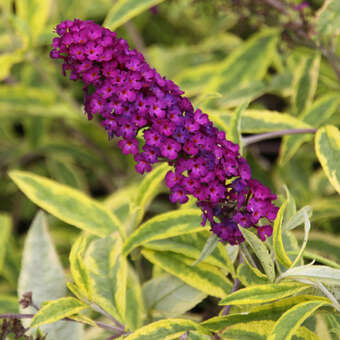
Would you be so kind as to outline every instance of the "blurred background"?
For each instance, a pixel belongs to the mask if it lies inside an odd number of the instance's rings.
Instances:
[[[340,55],[340,40],[339,36],[340,8],[336,5],[329,14],[322,0],[299,1],[221,0],[186,0],[142,1],[147,5],[118,23],[113,14],[115,0],[0,0],[0,208],[2,221],[11,221],[11,231],[6,249],[2,243],[0,226],[0,312],[17,309],[16,286],[24,237],[37,209],[18,189],[6,174],[10,169],[21,169],[45,176],[80,190],[97,199],[103,201],[122,218],[128,208],[129,194],[142,177],[135,173],[133,158],[122,155],[114,140],[109,140],[98,120],[88,121],[82,110],[82,85],[61,76],[61,62],[48,58],[55,27],[62,20],[78,18],[95,22],[117,30],[117,34],[143,53],[150,64],[162,74],[178,83],[197,107],[202,108],[221,129],[226,127],[236,107],[245,100],[251,101],[242,121],[242,133],[249,134],[285,129],[333,124],[340,126],[339,104],[340,92],[340,66],[337,62]],[[283,185],[287,185],[299,208],[307,204],[313,206],[312,229],[308,248],[331,260],[340,261],[340,199],[321,169],[315,155],[312,134],[295,138],[278,138],[251,145],[244,152],[252,167],[253,175],[279,194],[284,195]],[[79,231],[49,216],[50,230],[65,268],[70,247]],[[162,188],[150,207],[147,217],[176,207],[169,202],[166,189]],[[130,1],[125,11],[130,11],[139,0]],[[300,242],[304,235],[297,233],[297,238]]]

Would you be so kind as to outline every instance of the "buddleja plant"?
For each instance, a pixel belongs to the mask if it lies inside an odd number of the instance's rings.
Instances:
[[[311,227],[312,208],[306,205],[297,211],[295,201],[287,188],[280,199],[267,187],[252,177],[250,165],[242,155],[250,144],[275,136],[316,132],[316,153],[330,181],[339,192],[340,167],[338,162],[340,133],[335,126],[322,127],[317,131],[309,124],[320,110],[318,101],[310,111],[298,94],[295,102],[297,111],[304,109],[302,119],[295,121],[300,129],[279,131],[248,137],[241,137],[241,129],[250,98],[243,99],[231,117],[227,126],[221,117],[204,113],[191,102],[174,82],[163,77],[146,62],[142,54],[129,47],[128,43],[113,32],[93,22],[75,19],[61,22],[56,28],[57,37],[53,38],[51,58],[62,60],[63,74],[83,85],[84,110],[90,120],[99,120],[111,140],[119,139],[118,144],[123,154],[133,156],[136,171],[143,175],[137,188],[123,190],[108,202],[99,202],[72,188],[29,172],[14,170],[10,172],[10,177],[32,202],[62,221],[80,228],[82,232],[73,245],[69,255],[70,275],[66,276],[49,235],[45,212],[38,212],[26,238],[18,290],[22,314],[3,314],[2,337],[12,333],[30,339],[83,339],[85,326],[102,329],[101,339],[278,339],[319,339],[306,320],[321,315],[328,319],[334,334],[338,335],[340,306],[338,301],[340,281],[339,265],[325,258],[305,251]],[[169,200],[178,208],[147,218],[147,209],[164,181],[170,192]],[[226,68],[232,72],[232,62],[256,45],[272,48],[277,41],[277,33],[274,29],[262,32],[223,66],[227,78]],[[208,296],[222,308],[216,315],[203,321],[188,313]],[[320,56],[305,60],[299,72],[308,77],[309,68],[320,63]],[[325,109],[334,112],[338,99],[328,97],[322,101]],[[304,226],[304,241],[299,246],[292,230]],[[285,145],[294,144],[289,153],[302,141],[291,136],[284,141]],[[146,281],[146,260],[152,265],[152,277]],[[296,80],[301,88],[310,84],[302,76]],[[225,85],[222,81],[212,83],[216,90],[221,91]],[[206,107],[214,110],[213,100]]]

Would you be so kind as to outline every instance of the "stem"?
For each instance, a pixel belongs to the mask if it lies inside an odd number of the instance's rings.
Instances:
[[[136,28],[134,24],[130,21],[129,21],[124,24],[124,27],[130,36],[137,50],[144,54],[145,48],[145,44],[142,37],[139,32]]]
[[[232,288],[231,293],[232,293],[238,290],[240,286],[240,281],[236,278],[234,282],[234,284]],[[228,315],[230,311],[231,307],[231,305],[226,305],[224,308],[224,309],[222,313],[223,316]]]
[[[286,130],[282,130],[265,133],[247,137],[243,137],[242,142],[243,146],[244,146],[255,143],[261,141],[271,139],[282,136],[296,134],[308,134],[308,133],[312,134],[316,133],[317,129],[284,129]]]

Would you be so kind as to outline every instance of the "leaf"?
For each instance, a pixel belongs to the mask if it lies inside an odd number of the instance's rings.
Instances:
[[[125,318],[127,327],[132,330],[135,330],[142,327],[145,311],[145,307],[143,297],[142,288],[139,279],[132,266],[128,266],[128,274],[126,292],[126,305]]]
[[[226,93],[232,89],[239,88],[250,81],[261,80],[267,72],[267,69],[272,60],[278,39],[278,31],[274,30],[268,29],[256,34],[238,48],[237,48],[220,64],[214,77],[208,82],[203,91]]]
[[[304,111],[298,118],[314,127],[318,127],[327,122],[330,118],[336,111],[339,101],[339,95],[326,95],[321,98],[315,101],[310,108]],[[313,134],[301,134],[297,135],[285,136],[283,139],[280,150],[280,157],[279,162],[281,166],[287,163],[296,153],[304,142],[307,142],[313,139]]]
[[[125,23],[131,19],[149,8],[156,5],[160,3],[165,0],[141,0],[137,1],[133,0],[118,0],[113,6],[109,12],[105,20],[103,25],[113,31],[117,29],[121,25]]]
[[[310,230],[311,226],[309,219],[306,212],[304,210],[304,224],[305,234],[304,238],[303,243],[298,254],[294,260],[294,261],[291,266],[292,268],[298,264],[303,257],[303,254],[307,244]]]
[[[17,296],[4,295],[0,295],[0,313],[18,313],[19,307],[18,299]]]
[[[263,284],[270,283],[267,276],[265,275],[257,269],[253,267],[246,262],[244,263],[240,263],[240,264],[237,268],[237,277],[244,286],[249,286]]]
[[[30,199],[36,204],[61,220],[77,227],[99,236],[106,236],[118,229],[124,235],[123,229],[116,217],[100,203],[90,198],[81,192],[43,177],[23,171],[14,170],[9,173],[10,177],[24,193]]]
[[[104,311],[124,323],[126,308],[126,294],[128,270],[128,264],[126,258],[121,255],[122,249],[122,241],[118,233],[115,233],[110,236],[92,241],[89,245],[85,257],[85,265],[89,273],[89,279],[92,295],[92,302],[99,306]]]
[[[14,64],[21,62],[23,58],[23,54],[22,50],[16,50],[16,51],[9,53],[2,53],[0,56],[0,81],[1,81],[8,77],[10,74],[11,69]]]
[[[218,244],[219,240],[218,236],[216,234],[212,234],[207,240],[200,254],[198,259],[192,264],[193,266],[203,261],[204,260],[214,251]]]
[[[280,113],[275,111],[263,110],[252,110],[245,110],[242,115],[241,128],[241,133],[262,133],[280,130],[289,129],[298,129],[313,128],[310,125],[288,114],[284,113]],[[220,111],[216,110],[210,110],[209,113],[209,118],[215,123],[217,127],[227,131],[227,126],[229,126],[232,116],[231,112]]]
[[[295,282],[287,282],[283,283],[279,283],[259,285],[251,286],[237,291],[230,294],[219,302],[220,305],[244,305],[261,303],[265,303],[281,299],[299,293],[304,290],[311,287],[308,285],[302,284]]]
[[[321,9],[317,12],[315,26],[315,31],[319,33],[323,36],[332,38],[340,33],[340,5],[338,1],[334,0],[326,0],[323,5]]]
[[[244,111],[247,107],[249,104],[248,100],[247,102],[242,103],[239,107],[238,106],[230,122],[229,129],[228,127],[227,139],[240,146],[241,153],[242,153],[242,149],[241,128],[241,117]]]
[[[275,278],[275,273],[274,264],[272,259],[268,251],[268,250],[264,244],[255,234],[244,228],[240,228],[241,232],[243,235],[245,239],[252,249],[261,263],[262,266],[268,278],[271,282],[273,282]]]
[[[281,275],[281,279],[285,278],[292,279],[301,279],[301,280],[305,279],[313,281],[316,281],[331,285],[340,285],[340,269],[335,269],[327,266],[319,265],[305,265],[296,267],[289,269]]]
[[[169,251],[177,253],[182,254],[193,259],[198,259],[201,253],[211,234],[208,230],[202,230],[198,232],[172,237],[163,240],[159,240],[146,243],[142,246],[149,249],[161,251]],[[234,272],[234,268],[231,260],[226,250],[220,241],[211,254],[201,261],[201,262],[210,264],[224,269],[233,274]]]
[[[286,199],[287,205],[284,212],[283,220],[283,224],[284,224],[292,217],[296,214],[296,203],[294,198],[291,194],[289,190],[285,184],[284,186],[285,193],[286,195]]]
[[[8,241],[9,243],[10,234],[12,226],[11,225],[11,220],[9,215],[1,213],[0,216],[0,272],[1,274],[4,263],[7,249]]]
[[[66,317],[76,314],[85,309],[89,307],[86,304],[74,298],[70,297],[65,297],[57,300],[51,301],[46,303],[42,307],[34,316],[31,323],[30,328],[32,328],[51,323],[58,321]]]
[[[284,230],[290,230],[294,229],[300,225],[304,223],[305,219],[305,213],[309,219],[312,215],[312,210],[311,206],[306,206],[302,208],[284,224],[283,227]]]
[[[304,302],[297,305],[285,312],[276,323],[271,333],[268,338],[268,340],[280,340],[284,339],[286,340],[290,340],[301,324],[318,309],[323,306],[328,304],[330,304],[324,301],[307,301],[309,302]]]
[[[315,137],[315,148],[316,154],[322,167],[330,182],[340,194],[340,133],[338,129],[334,126],[328,125],[318,130]]]
[[[125,340],[156,340],[163,339],[168,336],[174,334],[187,331],[196,330],[209,335],[209,332],[197,323],[193,321],[189,320],[181,319],[167,319],[154,322],[143,327],[139,329],[125,338]]]
[[[40,211],[36,216],[28,232],[25,242],[22,260],[22,267],[18,283],[18,296],[22,296],[25,293],[31,291],[33,302],[40,307],[44,301],[58,299],[66,296],[66,278],[48,231],[44,213]],[[79,340],[83,339],[83,328],[81,325],[63,321],[60,321],[51,325],[45,325],[41,327],[42,331],[48,334],[47,339],[52,340],[68,339],[73,340]],[[35,313],[35,310],[31,307],[24,309],[21,307],[19,312],[26,313]],[[26,328],[29,324],[27,319],[25,322]]]
[[[279,263],[286,267],[290,267],[292,263],[285,250],[284,245],[282,239],[282,230],[283,216],[285,212],[286,206],[287,208],[287,203],[285,202],[281,207],[274,222],[273,231],[273,244],[275,255],[276,258]]]
[[[220,297],[224,297],[231,291],[231,285],[228,279],[216,267],[206,264],[201,263],[193,267],[191,259],[181,255],[169,252],[160,252],[144,249],[141,254],[150,262],[159,266],[169,273],[177,277],[189,285],[209,295]]]
[[[143,294],[148,312],[148,313],[157,312],[164,316],[170,316],[168,315],[177,316],[183,314],[194,307],[204,299],[207,295],[196,289],[188,285],[174,276],[167,274],[163,274],[152,279],[146,282],[143,287]]]
[[[163,239],[183,234],[196,232],[202,230],[201,221],[201,211],[198,209],[179,210],[161,214],[150,219],[144,223],[133,233],[127,239],[124,244],[123,250],[123,254],[127,255],[135,248],[150,241]]]
[[[132,203],[132,206],[137,208],[134,224],[136,227],[142,221],[144,214],[147,209],[149,205],[155,197],[160,191],[160,186],[163,182],[166,174],[170,168],[167,164],[162,164],[154,169],[148,174],[144,178],[138,187],[135,198]]]
[[[295,109],[295,113],[299,114],[308,109],[311,104],[317,87],[319,71],[320,63],[320,55],[316,53],[316,55],[303,58],[300,64],[295,72],[293,91],[293,106]]]

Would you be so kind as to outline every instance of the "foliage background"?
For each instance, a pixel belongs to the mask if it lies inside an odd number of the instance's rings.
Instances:
[[[340,51],[339,25],[340,9],[333,5],[334,21],[323,17],[317,22],[315,17],[324,2],[320,0],[309,1],[309,6],[301,11],[293,9],[300,1],[290,1],[291,9],[287,15],[268,5],[267,1],[227,0],[206,1],[192,0],[139,1],[149,5],[131,15],[131,21],[117,22],[112,15],[113,2],[109,0],[81,1],[2,0],[0,4],[0,191],[0,312],[18,311],[17,287],[26,233],[38,209],[8,177],[9,170],[20,169],[44,176],[77,189],[102,202],[125,223],[129,217],[129,201],[142,179],[135,173],[133,159],[122,155],[114,140],[109,142],[98,121],[89,123],[82,112],[82,85],[64,79],[56,62],[49,58],[50,44],[54,36],[53,29],[60,21],[73,18],[88,19],[117,29],[117,34],[142,51],[151,65],[164,75],[178,83],[195,104],[208,113],[218,126],[227,130],[235,108],[245,100],[250,100],[250,105],[243,114],[241,130],[244,135],[293,128],[315,128],[328,124],[340,126],[339,103],[340,82],[335,59]],[[273,139],[250,145],[245,151],[246,158],[250,162],[254,176],[280,195],[279,202],[285,199],[284,184],[288,187],[299,208],[308,205],[314,210],[311,218],[312,228],[305,254],[305,258],[315,258],[314,254],[321,255],[318,263],[328,264],[326,259],[340,263],[340,220],[339,197],[336,186],[331,184],[315,153],[312,134]],[[68,256],[72,245],[79,234],[79,230],[48,214],[49,232],[68,277],[70,277]],[[149,196],[141,222],[161,213],[177,208],[169,202],[165,188],[160,184]],[[195,320],[206,319],[219,313],[216,298],[203,299],[205,295],[190,291],[199,304],[186,307],[190,317]],[[145,282],[162,270],[142,258],[137,268],[141,281]],[[311,328],[317,330],[322,339],[331,339],[335,334],[324,335],[325,329],[330,327],[324,319],[318,317]],[[300,28],[308,37],[301,35],[293,28],[296,20],[307,25]],[[96,336],[91,329],[87,334],[88,339],[104,338],[98,330]],[[293,231],[296,238],[301,244],[304,237],[303,231]],[[339,150],[334,152],[334,164],[339,168]],[[128,1],[127,9],[131,10],[137,1]],[[150,10],[150,4],[159,5]]]

